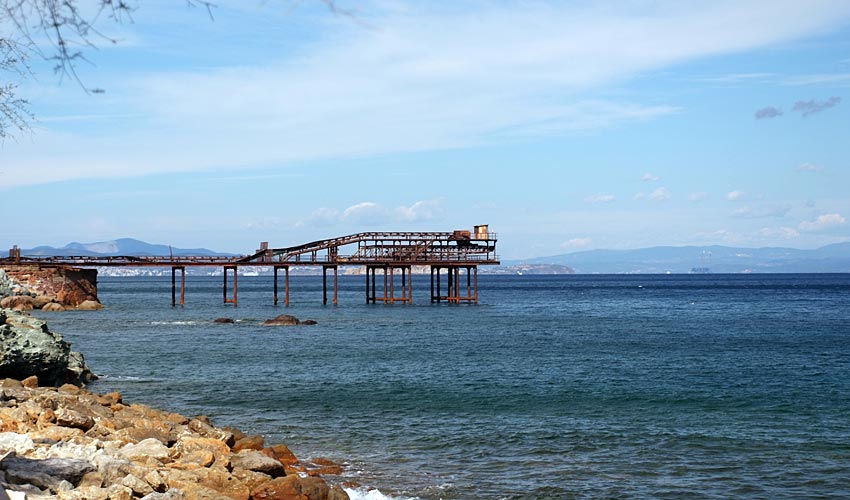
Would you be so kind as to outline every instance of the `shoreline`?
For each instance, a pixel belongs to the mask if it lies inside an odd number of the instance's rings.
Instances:
[[[207,416],[188,417],[148,405],[125,402],[120,392],[96,393],[84,388],[98,377],[89,370],[81,353],[69,352],[67,358],[57,359],[56,351],[71,351],[61,334],[50,330],[45,321],[30,315],[31,303],[45,296],[44,292],[31,284],[23,284],[0,269],[0,298],[24,299],[13,308],[0,308],[0,327],[6,332],[0,340],[6,364],[12,356],[17,362],[0,375],[0,500],[133,500],[179,500],[210,499],[263,500],[348,500],[377,493],[353,483],[332,484],[323,477],[342,475],[344,466],[324,458],[298,459],[284,443],[268,445],[261,435],[249,435],[233,427],[214,427]],[[46,368],[61,375],[39,378]],[[21,349],[21,345],[36,345],[32,350]],[[55,296],[43,301],[54,304]]]
[[[328,460],[315,459],[311,462],[299,460],[284,444],[267,445],[262,436],[247,435],[237,429],[215,426],[204,416],[188,417],[143,405],[124,402],[120,393],[99,394],[68,384],[58,387],[38,387],[36,377],[21,381],[7,379],[0,381],[0,499],[4,490],[11,499],[105,500],[142,498],[146,500],[208,499],[269,500],[277,499],[348,500],[349,496],[341,485],[328,483],[323,476],[341,474],[341,466]]]

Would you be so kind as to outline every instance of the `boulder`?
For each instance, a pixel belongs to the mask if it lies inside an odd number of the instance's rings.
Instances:
[[[131,498],[133,493],[141,497],[153,493],[154,490],[148,482],[129,473],[125,478],[121,480],[121,484],[131,490]]]
[[[307,468],[310,475],[338,475],[343,473],[343,466],[331,460],[321,457],[317,457],[310,460],[304,464]]]
[[[217,318],[212,322],[219,324],[231,324],[235,322],[232,318],[220,317],[222,318]]]
[[[7,457],[0,463],[0,467],[5,471],[8,482],[15,484],[31,484],[40,488],[58,492],[61,482],[66,481],[73,485],[77,485],[85,474],[97,469],[87,461],[74,459],[54,458],[41,460],[17,457]]]
[[[238,452],[244,450],[262,450],[265,445],[264,437],[256,435],[251,436],[246,436],[241,438],[236,441],[232,448],[234,452]]]
[[[66,310],[64,306],[58,303],[54,302],[50,302],[46,304],[41,308],[42,311],[55,312],[65,311]]]
[[[208,418],[204,416],[199,416],[189,421],[188,425],[189,429],[206,438],[210,438],[218,440],[224,443],[229,447],[233,446],[236,440],[233,433],[223,429],[213,427],[210,423]]]
[[[273,459],[259,451],[253,450],[243,450],[234,454],[231,458],[231,463],[233,467],[251,471],[264,473],[274,478],[285,475],[284,466],[280,461]]]
[[[291,475],[274,479],[256,488],[252,492],[252,498],[255,500],[328,500],[330,489],[326,482],[320,478],[309,477],[303,478],[296,475]]]
[[[294,454],[286,445],[282,444],[277,444],[265,449],[271,451],[280,462],[287,466],[292,466],[298,464],[299,460]]]
[[[5,308],[13,309],[21,307],[30,310],[34,308],[34,301],[33,297],[26,295],[15,295],[9,296],[0,299],[0,307]]]
[[[96,421],[90,416],[71,409],[61,408],[55,412],[56,419],[56,423],[61,426],[79,429],[86,431],[92,428]]]
[[[83,354],[80,352],[73,351],[69,353],[68,360],[68,364],[66,370],[66,379],[74,385],[83,386],[99,378],[87,367]]]
[[[54,297],[49,296],[45,295],[38,295],[33,298],[33,307],[36,309],[43,309],[48,303],[53,303]]]
[[[151,438],[140,441],[138,444],[128,444],[121,448],[118,455],[132,461],[144,463],[148,457],[164,463],[170,460],[170,455],[169,449],[160,441],[156,439]]]
[[[308,320],[301,321],[300,324],[303,325],[316,325],[317,323],[316,321],[311,319],[306,319]]]
[[[174,445],[174,452],[179,459],[186,463],[194,463],[199,464],[204,467],[208,466],[212,463],[219,463],[223,464],[227,462],[231,451],[229,446],[218,439],[186,436],[184,436]],[[208,459],[212,456],[212,460]]]
[[[272,319],[264,321],[261,325],[272,326],[287,326],[296,325],[300,324],[300,320],[294,316],[285,314],[282,314]]]
[[[35,446],[33,441],[28,435],[11,432],[0,433],[0,455],[9,451],[13,451],[17,454],[23,455],[24,454],[34,450]]]
[[[172,488],[167,491],[163,493],[155,492],[145,496],[140,500],[186,500],[186,495],[180,490]]]
[[[86,366],[81,354],[72,354],[69,345],[60,334],[50,331],[46,323],[27,314],[6,310],[0,310],[0,378],[9,378],[22,379],[36,375],[41,385],[50,386],[58,386],[67,382],[82,385],[91,380],[91,373]]]
[[[103,308],[102,304],[96,301],[92,300],[86,300],[75,306],[79,310],[98,310]]]

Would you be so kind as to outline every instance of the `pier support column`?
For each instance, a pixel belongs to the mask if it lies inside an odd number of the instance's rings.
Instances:
[[[278,304],[278,274],[279,266],[273,266],[273,304],[276,305]]]
[[[374,266],[366,265],[366,303],[369,304],[370,303],[375,304],[377,301],[377,292],[376,275],[378,267]]]
[[[237,266],[223,266],[223,299],[225,304],[232,303],[236,308],[238,305],[237,297],[238,295],[238,270]],[[228,274],[231,269],[233,272],[233,289],[232,298],[228,298],[227,287]]]
[[[333,303],[334,305],[338,305],[338,266],[334,266],[333,271],[334,269],[334,288]]]
[[[290,302],[290,293],[289,270],[289,266],[285,266],[285,306],[289,306]]]
[[[176,271],[179,270],[181,275],[180,297],[180,301],[179,303],[181,306],[185,304],[185,266],[172,266],[171,272],[172,290],[172,307],[176,306]]]
[[[338,306],[338,266],[328,266],[326,265],[322,267],[323,271],[323,304],[327,305],[328,301],[327,278],[328,269],[333,269],[333,304]]]
[[[323,304],[327,305],[327,272],[328,268],[325,266],[322,267],[323,273]]]
[[[289,304],[289,266],[273,266],[274,280],[273,279],[274,285],[273,289],[274,291],[274,305],[278,305],[279,297],[278,275],[280,268],[284,268],[285,272],[285,305],[288,306]]]

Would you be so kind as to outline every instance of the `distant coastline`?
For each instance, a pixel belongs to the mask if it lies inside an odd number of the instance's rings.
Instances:
[[[705,246],[662,246],[624,250],[612,250],[598,249],[532,258],[503,260],[501,266],[482,267],[481,274],[517,275],[606,274],[693,274],[695,269],[709,268],[712,273],[850,273],[850,241],[823,246],[816,249],[800,249],[777,247],[751,248],[713,245]],[[127,238],[93,243],[72,243],[60,248],[42,246],[22,250],[23,256],[79,255],[98,256],[133,255],[191,255],[230,256],[234,254],[205,249],[184,249]],[[132,268],[112,269],[99,269],[100,276],[159,276],[170,271],[164,269],[136,269]],[[271,268],[267,266],[248,266],[240,270],[249,276],[271,274]],[[221,275],[221,269],[190,270],[188,274]],[[342,274],[361,275],[361,268],[341,266]],[[313,275],[322,273],[317,269],[293,269],[293,274]],[[413,274],[428,273],[427,268],[418,269],[414,265]]]

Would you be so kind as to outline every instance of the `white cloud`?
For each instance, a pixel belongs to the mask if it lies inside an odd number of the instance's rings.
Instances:
[[[425,221],[436,219],[443,215],[440,200],[421,200],[409,206],[400,206],[394,209],[389,209],[373,201],[365,201],[350,206],[342,210],[324,207],[315,210],[307,217],[297,222],[295,227],[317,227],[338,225],[344,223],[360,225],[380,225],[393,222],[405,223]]]
[[[358,8],[368,16],[362,24],[346,18],[327,22],[327,32],[314,34],[291,54],[274,59],[251,53],[244,66],[207,69],[210,54],[203,54],[183,71],[116,76],[112,92],[96,103],[86,100],[85,110],[69,109],[67,115],[103,115],[120,108],[141,118],[132,121],[115,119],[60,134],[59,129],[7,147],[4,183],[10,186],[76,178],[121,177],[163,172],[266,166],[307,159],[347,158],[382,154],[468,147],[498,141],[595,129],[677,113],[677,106],[599,97],[600,90],[658,70],[700,58],[747,51],[825,32],[850,18],[850,4],[841,0],[727,0],[694,4],[663,0],[650,9],[636,7],[632,2],[474,2],[467,4],[420,2],[370,2]],[[184,40],[178,32],[171,43],[199,43],[189,32]],[[64,115],[54,114],[42,122],[54,127]],[[250,28],[232,35],[249,37]]]
[[[797,167],[797,170],[805,172],[819,172],[823,171],[823,167],[821,166],[810,163],[803,163]]]
[[[587,247],[592,243],[592,239],[587,237],[581,237],[579,238],[573,238],[567,241],[563,242],[560,246],[563,248],[573,249],[578,248],[583,248]]]
[[[729,244],[735,244],[740,243],[742,239],[740,235],[725,229],[717,229],[719,230],[711,231],[699,232],[694,235],[693,239],[698,242],[704,242],[710,244],[721,242]]]
[[[589,196],[584,199],[586,203],[596,204],[601,203],[610,203],[616,200],[616,196],[612,194],[599,194],[595,195]]]
[[[768,238],[774,238],[776,237],[784,239],[793,239],[799,237],[800,233],[795,229],[790,227],[786,227],[772,228],[765,227],[760,230],[759,233],[761,235]]]
[[[782,83],[789,86],[805,86],[812,85],[835,84],[840,84],[850,82],[850,73],[836,73],[830,74],[812,74],[791,76],[783,79]]]
[[[744,192],[737,190],[735,190],[730,192],[726,194],[726,199],[730,201],[739,201],[743,200],[746,196]]]
[[[353,205],[343,210],[340,218],[344,221],[362,224],[370,224],[386,222],[390,216],[390,212],[379,204],[367,201]]]
[[[663,201],[670,199],[671,195],[669,191],[664,187],[659,187],[649,194],[648,198],[652,201],[658,202]]]
[[[689,195],[688,200],[693,202],[697,202],[702,201],[708,198],[709,196],[710,195],[706,192],[694,192]]]
[[[423,200],[415,203],[409,207],[403,206],[396,208],[395,212],[398,219],[404,222],[410,222],[430,220],[436,219],[442,215],[442,208],[440,202],[436,200]]]
[[[661,180],[661,177],[650,173],[646,173],[642,176],[641,180],[645,182],[656,182]]]
[[[745,206],[735,210],[732,215],[739,218],[780,218],[786,216],[792,208],[792,206],[788,204],[776,204],[774,205],[764,205],[753,207],[749,206]]]
[[[321,227],[334,225],[340,220],[340,211],[336,209],[324,207],[322,207],[312,212],[311,215],[304,219],[297,222],[295,227]]]
[[[832,213],[820,215],[813,221],[804,221],[799,224],[799,229],[803,231],[812,232],[822,231],[844,225],[847,219],[838,213]]]

